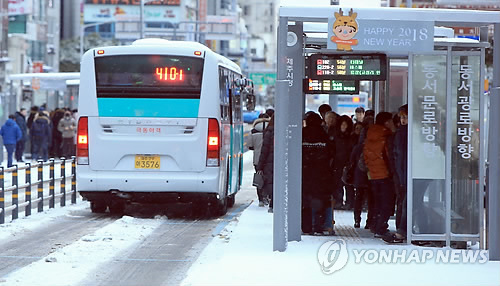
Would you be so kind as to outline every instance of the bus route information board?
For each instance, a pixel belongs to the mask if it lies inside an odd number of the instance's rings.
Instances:
[[[306,67],[306,73],[310,79],[321,79],[344,80],[385,80],[387,72],[387,60],[385,54],[368,54],[364,55],[360,54],[343,55],[335,54],[313,54],[308,59],[308,64]]]

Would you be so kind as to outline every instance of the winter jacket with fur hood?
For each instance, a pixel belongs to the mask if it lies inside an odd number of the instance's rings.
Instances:
[[[18,125],[17,124],[13,119],[8,119],[5,124],[1,127],[0,132],[1,137],[2,135],[4,145],[15,144],[20,140],[22,139],[22,132]]]
[[[260,118],[254,121],[253,127],[250,133],[250,138],[248,142],[248,148],[253,151],[253,161],[254,167],[258,165],[260,155],[263,141],[263,136],[265,128],[268,126],[269,120],[269,119],[264,118]]]

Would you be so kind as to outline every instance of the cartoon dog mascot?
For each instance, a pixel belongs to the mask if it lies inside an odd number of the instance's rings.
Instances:
[[[344,16],[342,9],[339,9],[339,13],[335,12],[335,16],[336,20],[333,25],[333,33],[336,35],[331,37],[331,41],[337,44],[337,51],[352,51],[352,46],[358,44],[358,40],[353,38],[357,34],[358,30],[358,25],[356,21],[357,13],[354,13],[352,8],[349,12],[349,16]]]

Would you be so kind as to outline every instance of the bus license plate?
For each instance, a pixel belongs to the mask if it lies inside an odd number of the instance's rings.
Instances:
[[[160,156],[150,155],[136,155],[135,158],[135,168],[138,169],[160,169]]]

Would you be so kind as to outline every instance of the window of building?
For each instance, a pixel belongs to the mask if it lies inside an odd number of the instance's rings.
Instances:
[[[243,8],[243,15],[246,16],[250,15],[250,9],[251,11],[250,6],[251,5],[245,5]]]

